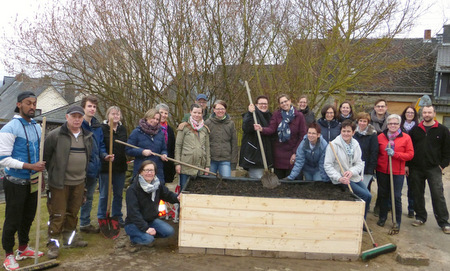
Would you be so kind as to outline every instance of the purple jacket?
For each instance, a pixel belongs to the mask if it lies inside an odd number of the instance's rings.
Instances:
[[[279,142],[278,137],[276,135],[276,141],[272,144],[273,148],[274,162],[274,168],[279,169],[290,169],[294,166],[290,164],[290,159],[293,153],[294,155],[298,147],[307,131],[305,119],[302,113],[298,111],[295,111],[295,117],[293,121],[289,124],[291,132],[290,139],[286,142]],[[274,112],[268,127],[263,127],[262,134],[265,135],[270,135],[274,134],[277,135],[277,129],[282,119],[281,111],[278,110]]]

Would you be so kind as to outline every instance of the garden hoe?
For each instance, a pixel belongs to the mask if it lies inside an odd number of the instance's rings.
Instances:
[[[98,219],[99,227],[101,231],[105,238],[111,239],[115,239],[119,236],[120,232],[120,227],[119,222],[117,217],[111,217],[112,190],[112,163],[111,159],[109,162],[108,181],[107,207],[106,215],[106,219]],[[110,118],[109,121],[110,134],[109,147],[109,154],[112,155],[113,153],[113,118]]]
[[[376,257],[380,255],[392,252],[396,250],[397,246],[391,243],[381,246],[377,246],[379,245],[375,242],[372,234],[365,219],[364,220],[364,224],[368,233],[370,237],[374,248],[364,251],[361,253],[361,257],[363,261],[367,261],[368,260]],[[332,143],[330,142],[329,144],[339,165],[341,172],[342,176],[345,172],[340,161],[337,155]],[[350,190],[353,194],[353,189],[352,189],[350,184],[348,184],[349,191]]]
[[[263,187],[270,189],[272,189],[280,185],[280,182],[278,178],[275,174],[270,171],[269,171],[266,158],[261,136],[260,131],[256,131],[259,144],[261,152],[264,168],[264,173],[262,177],[261,176],[261,181],[263,185]],[[250,89],[246,80],[245,84],[250,104],[253,104],[253,101],[252,101]],[[253,111],[253,115],[254,123],[258,124],[257,120],[256,113],[257,112]]]

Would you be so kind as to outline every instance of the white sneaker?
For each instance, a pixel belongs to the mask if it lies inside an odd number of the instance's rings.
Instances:
[[[3,265],[6,270],[15,270],[19,268],[19,265],[16,261],[13,254],[12,256],[12,254],[5,258]]]

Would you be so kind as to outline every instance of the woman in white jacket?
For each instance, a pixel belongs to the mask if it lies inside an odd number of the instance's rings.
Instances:
[[[344,172],[342,175],[339,164],[330,146],[327,147],[324,164],[324,169],[331,181],[335,184],[350,185],[354,193],[366,202],[364,218],[366,217],[370,204],[371,198],[371,194],[363,183],[364,165],[364,161],[362,161],[361,156],[362,152],[358,142],[353,137],[357,126],[350,120],[346,120],[342,122],[341,129],[341,134],[334,139],[330,144],[332,144],[339,160],[343,168]]]

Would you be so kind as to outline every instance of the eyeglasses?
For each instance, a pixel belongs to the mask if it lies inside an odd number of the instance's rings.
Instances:
[[[224,111],[227,109],[223,108],[216,108],[213,110],[220,111]]]
[[[387,106],[383,105],[378,105],[374,107],[378,108],[384,108]]]
[[[334,111],[330,112],[326,112],[326,114],[333,114],[334,116]]]
[[[154,172],[156,171],[153,169],[144,169],[143,172],[147,173]]]
[[[280,104],[285,104],[289,102],[289,100],[284,100],[286,101],[281,101]]]
[[[389,123],[386,125],[399,125],[399,123]]]
[[[414,112],[406,112],[406,114],[414,114]]]
[[[267,103],[257,103],[257,105],[267,106],[269,104]]]

